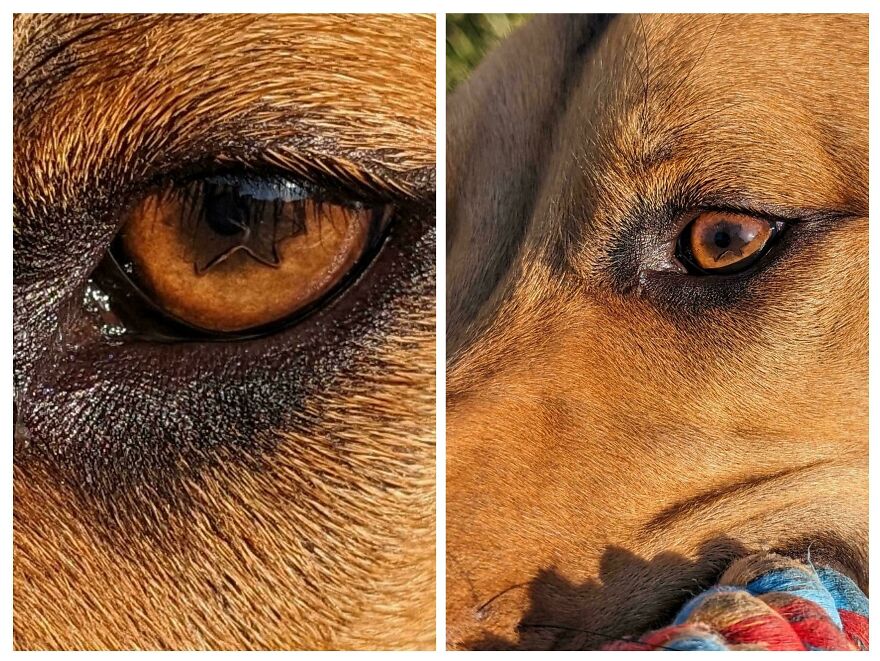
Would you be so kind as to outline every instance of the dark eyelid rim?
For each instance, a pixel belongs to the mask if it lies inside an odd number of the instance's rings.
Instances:
[[[667,219],[660,228],[660,233],[667,235],[665,240],[669,248],[669,257],[673,257],[678,243],[689,226],[703,213],[727,213],[752,216],[773,223],[783,223],[780,232],[788,230],[793,225],[810,225],[838,221],[858,216],[855,212],[826,209],[802,208],[755,202],[751,200],[742,199],[732,201],[728,198],[702,198],[699,202],[691,203],[683,200],[667,202],[665,211],[658,213],[656,217]]]
[[[674,235],[670,241],[670,257],[680,264],[679,247],[686,231],[702,213],[726,213],[750,216],[761,219],[773,225],[781,225],[775,229],[770,245],[764,248],[761,255],[742,271],[734,271],[730,273],[715,273],[707,271],[688,274],[697,277],[711,276],[721,278],[734,276],[749,270],[756,264],[766,258],[773,251],[773,245],[779,241],[782,235],[798,225],[812,225],[837,221],[857,216],[851,212],[825,209],[810,209],[760,203],[756,203],[749,201],[713,203],[705,200],[704,203],[672,214],[675,224]]]
[[[712,213],[716,210],[701,209],[697,213],[689,215],[690,219],[678,233],[673,248],[673,258],[687,270],[689,275],[700,277],[714,276],[727,277],[733,276],[747,271],[764,258],[773,250],[775,244],[792,223],[788,221],[773,219],[749,213],[726,211],[726,213],[751,216],[763,220],[771,226],[771,235],[759,252],[746,258],[745,263],[741,269],[736,269],[734,264],[725,269],[704,269],[697,265],[686,240],[688,232],[692,232],[692,226],[703,213]]]
[[[685,272],[684,267],[676,268],[675,250],[680,235],[699,213],[714,211],[744,214],[785,223],[786,230],[776,243],[788,242],[788,235],[798,235],[802,231],[820,230],[823,224],[865,217],[866,213],[856,208],[811,208],[760,202],[755,194],[732,190],[721,193],[686,187],[668,192],[661,204],[651,204],[642,196],[625,215],[620,228],[607,252],[607,263],[611,286],[616,292],[623,293],[642,290],[646,279],[677,279],[681,282],[701,280],[707,288],[714,282],[740,280],[763,268],[769,254],[774,262],[774,254],[781,251],[772,248],[754,264],[744,271],[726,275],[717,274],[695,275]],[[656,245],[655,256],[646,264],[645,245]]]
[[[181,162],[172,168],[160,169],[128,191],[128,200],[148,190],[170,184],[183,183],[201,178],[224,175],[261,179],[285,179],[314,186],[317,193],[330,194],[334,200],[383,204],[390,203],[404,203],[433,202],[433,186],[423,194],[407,190],[401,179],[391,179],[386,176],[378,176],[367,171],[335,159],[321,160],[316,157],[298,157],[297,162],[284,165],[272,158],[269,151],[261,151],[241,158],[225,154],[220,157],[202,158]]]
[[[699,214],[707,212],[733,213],[753,216],[772,222],[780,221],[790,225],[809,225],[846,220],[864,215],[859,210],[792,206],[761,202],[754,195],[737,193],[707,194],[697,191],[688,191],[670,197],[660,205],[637,204],[627,215],[618,237],[625,243],[626,237],[651,236],[668,244],[676,242],[679,236]]]
[[[186,155],[147,163],[135,157],[122,172],[104,171],[96,181],[93,192],[74,191],[74,195],[96,220],[113,233],[107,237],[116,237],[125,217],[125,210],[152,190],[162,187],[175,186],[197,178],[226,174],[249,176],[255,178],[278,178],[313,184],[316,188],[315,197],[331,203],[359,203],[370,206],[390,206],[397,210],[396,216],[406,217],[413,213],[421,213],[434,209],[436,168],[432,165],[397,172],[387,168],[372,168],[343,157],[318,155],[307,149],[293,151],[297,158],[291,167],[284,167],[277,162],[277,149],[260,142],[249,147],[216,144],[210,148],[193,145]],[[388,239],[390,233],[383,231],[377,246],[365,252],[362,262],[335,288],[313,306],[283,321],[283,327],[293,325],[337,298],[365,273],[362,265],[371,263]],[[94,255],[88,271],[93,273],[109,249],[112,238],[108,238],[107,245]],[[224,340],[250,339],[253,335],[241,333],[233,337],[229,335],[217,336]],[[370,156],[365,153],[364,159],[369,162]],[[195,341],[205,341],[206,336]]]
[[[285,168],[266,158],[267,151],[263,150],[241,157],[224,149],[222,157],[212,156],[180,161],[168,168],[157,166],[147,175],[114,189],[112,194],[99,194],[86,202],[96,206],[93,211],[97,217],[112,225],[114,235],[121,228],[126,210],[152,191],[186,184],[197,179],[223,175],[247,177],[255,179],[283,179],[315,187],[315,198],[337,204],[393,205],[402,215],[432,209],[435,202],[433,190],[434,168],[430,168],[431,191],[415,197],[407,195],[395,188],[389,179],[370,175],[364,170],[364,180],[346,179],[327,171],[327,167],[316,167],[314,159],[304,161],[294,168]]]

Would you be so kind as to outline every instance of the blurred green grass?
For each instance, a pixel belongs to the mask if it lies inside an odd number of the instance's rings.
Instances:
[[[447,92],[451,91],[466,78],[487,52],[531,15],[528,14],[446,14],[446,54]]]

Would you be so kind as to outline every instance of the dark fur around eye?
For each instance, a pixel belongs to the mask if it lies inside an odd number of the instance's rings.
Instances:
[[[321,426],[303,406],[314,397],[332,398],[344,382],[367,377],[388,337],[406,337],[417,313],[411,302],[435,297],[435,220],[433,202],[401,203],[381,249],[368,268],[341,293],[303,322],[265,336],[232,343],[207,342],[196,339],[183,343],[127,342],[102,333],[82,304],[86,283],[116,234],[118,210],[102,198],[76,209],[52,210],[19,204],[14,249],[14,400],[16,415],[14,451],[16,465],[40,467],[83,497],[83,508],[100,508],[111,523],[122,516],[116,509],[136,496],[150,504],[143,509],[186,506],[177,485],[183,480],[197,480],[203,469],[226,461],[259,464],[277,443],[276,429],[296,429],[306,437]]]
[[[711,311],[734,310],[748,300],[754,312],[766,303],[761,296],[763,279],[783,274],[787,260],[809,246],[825,241],[830,221],[846,219],[841,213],[804,210],[796,217],[793,212],[789,217],[769,216],[770,222],[784,221],[785,226],[761,254],[743,269],[725,274],[691,273],[673,270],[652,270],[646,266],[657,261],[657,256],[676,257],[682,229],[675,229],[675,218],[683,213],[680,206],[671,205],[657,210],[642,209],[625,219],[620,232],[608,252],[609,273],[614,290],[622,296],[639,295],[650,300],[674,320],[696,319]],[[747,206],[723,209],[763,216],[761,211],[749,211]]]

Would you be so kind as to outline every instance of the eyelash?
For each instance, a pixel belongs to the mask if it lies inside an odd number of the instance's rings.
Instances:
[[[209,186],[240,190],[235,195],[252,197],[253,201],[242,214],[242,209],[236,210],[239,217],[249,228],[259,227],[266,219],[267,213],[271,214],[272,233],[276,241],[301,235],[308,232],[304,207],[307,202],[328,206],[334,204],[360,209],[364,208],[363,202],[339,199],[319,187],[282,178],[233,177],[228,175],[221,175],[206,178],[192,182],[189,186],[178,184],[177,188],[184,190],[180,222],[182,227],[188,228],[192,235],[193,264],[199,274],[210,269],[219,256],[199,251],[199,233],[203,234],[203,222],[222,235],[230,228],[215,227],[211,224],[203,193]],[[295,212],[282,227],[285,209],[278,202],[294,204]],[[278,239],[279,226],[284,234]],[[172,196],[176,191],[168,191]]]

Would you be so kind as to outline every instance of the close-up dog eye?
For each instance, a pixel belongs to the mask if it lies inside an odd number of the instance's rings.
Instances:
[[[13,234],[15,647],[22,649],[306,650],[435,648],[436,216],[436,17],[431,14],[57,14],[14,14]]]
[[[676,256],[691,274],[731,274],[745,270],[767,254],[784,227],[784,223],[742,213],[719,211],[702,211],[687,225],[679,236],[676,247]]]
[[[301,316],[357,274],[378,246],[392,214],[392,206],[346,199],[314,185],[277,177],[219,175],[155,188],[136,201],[125,214],[122,229],[89,285],[85,301],[107,321],[105,328],[116,335],[127,333],[168,338],[205,334],[221,337],[234,337],[255,332]]]

